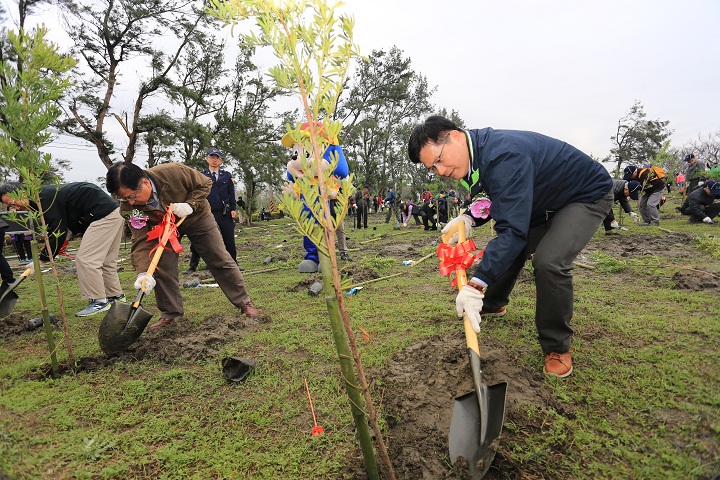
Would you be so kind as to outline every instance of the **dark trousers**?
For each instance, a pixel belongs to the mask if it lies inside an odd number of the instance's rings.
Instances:
[[[357,229],[364,228],[368,229],[368,212],[369,208],[365,202],[361,203],[363,204],[357,205],[356,226]]]
[[[689,195],[693,191],[698,188],[698,185],[700,181],[700,177],[695,179],[688,179],[686,184],[685,195]]]
[[[235,225],[234,221],[230,215],[223,215],[219,212],[213,214],[222,238],[225,249],[237,263],[237,254],[234,233]],[[199,264],[200,256],[192,244],[191,247],[191,256],[189,268],[195,270]]]
[[[547,223],[529,229],[527,247],[515,260],[504,274],[494,283],[488,286],[484,301],[484,309],[495,311],[508,304],[509,296],[526,261],[532,256],[536,289],[536,306],[535,323],[541,348],[546,353],[566,353],[570,348],[573,331],[570,326],[573,313],[574,294],[572,278],[573,262],[577,256],[592,238],[613,203],[613,195],[611,190],[604,198],[594,203],[575,203],[567,205],[555,213]]]
[[[705,215],[710,218],[713,219],[720,214],[720,203],[715,202],[704,208]],[[698,218],[692,215],[689,220],[692,223],[702,223],[702,218]]]
[[[243,277],[237,265],[226,249],[222,248],[223,241],[216,222],[212,215],[207,214],[187,227],[183,224],[179,228],[179,234],[187,236],[194,247],[207,265],[208,269],[229,301],[238,308],[242,307],[250,298],[246,290]],[[161,313],[161,318],[174,318],[184,314],[183,302],[178,279],[178,254],[171,250],[167,250],[162,255],[154,275],[157,282],[155,289],[156,304]]]
[[[437,229],[437,223],[434,217],[436,213],[435,207],[430,207],[427,203],[418,209],[422,218],[422,222],[425,228],[428,229],[432,228]]]
[[[20,239],[14,242],[14,244],[18,254],[18,259],[22,260],[32,259],[31,241],[22,239],[23,235],[19,235]]]
[[[615,219],[613,208],[611,208],[608,214],[603,221],[603,225],[606,232],[613,230],[613,228],[611,224]]]
[[[399,214],[399,210],[396,203],[390,202],[388,206],[388,210],[386,214],[385,221],[385,223],[389,223],[391,216],[394,214],[398,223],[400,223],[401,219]]]
[[[6,229],[0,229],[0,276],[3,282],[8,284],[14,282],[14,275],[12,270],[3,254],[3,250],[5,242],[5,233]]]

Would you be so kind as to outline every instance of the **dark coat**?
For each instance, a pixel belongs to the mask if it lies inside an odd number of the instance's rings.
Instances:
[[[213,214],[222,214],[224,204],[228,204],[228,208],[225,214],[230,216],[230,212],[236,210],[236,199],[234,183],[232,179],[232,175],[228,172],[224,170],[218,170],[217,180],[213,180],[212,175],[210,170],[205,170],[202,173],[213,181],[212,187],[207,199],[209,203]]]
[[[498,236],[488,243],[484,256],[473,276],[477,277],[489,284],[494,283],[507,270],[526,247],[530,227],[541,225],[555,212],[572,203],[594,203],[607,195],[612,187],[611,177],[603,166],[581,151],[562,141],[533,132],[485,129],[467,131],[468,146],[471,154],[471,165],[467,176],[461,183],[475,196],[482,192],[486,193],[492,201],[491,211]],[[480,225],[486,221],[475,219],[475,224]]]
[[[44,186],[40,192],[40,199],[48,232],[48,238],[53,256],[56,256],[66,239],[68,231],[76,235],[82,234],[87,230],[91,223],[105,217],[119,207],[118,203],[96,185],[85,182],[76,182],[60,186]],[[40,259],[46,261],[48,257],[44,248],[40,252]],[[30,202],[33,209],[38,210],[37,204]]]
[[[700,187],[690,193],[681,207],[680,212],[684,215],[689,215],[691,219],[700,222],[707,216],[706,213],[705,208],[714,202],[714,195],[708,195],[705,188]]]

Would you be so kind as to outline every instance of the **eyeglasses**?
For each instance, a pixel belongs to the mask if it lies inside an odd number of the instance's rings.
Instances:
[[[438,172],[436,167],[441,164],[444,149],[449,139],[450,135],[449,132],[446,136],[440,151],[439,155],[430,167],[426,167],[428,170],[433,172],[437,174]]]
[[[135,192],[134,194],[129,197],[123,198],[119,198],[120,202],[125,202],[134,203],[136,200],[139,194],[142,187],[142,183]]]

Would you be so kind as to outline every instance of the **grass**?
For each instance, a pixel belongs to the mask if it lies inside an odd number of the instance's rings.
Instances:
[[[300,240],[284,219],[239,232],[240,263],[248,270],[261,269],[266,256],[276,257],[271,266],[283,266],[282,270],[245,276],[254,301],[272,320],[223,339],[214,357],[124,360],[49,380],[37,372],[49,362],[44,336],[38,331],[0,337],[0,473],[15,479],[53,478],[58,479],[236,479],[354,478],[347,468],[359,456],[322,297],[310,297],[301,285],[308,277],[295,271],[301,257]],[[678,289],[672,277],[720,271],[716,245],[718,226],[689,224],[683,216],[664,213],[661,227],[691,235],[695,239],[676,247],[650,249],[651,239],[671,235],[654,227],[634,227],[610,243],[599,230],[591,246],[595,270],[576,269],[575,374],[566,380],[545,379],[538,373],[538,389],[549,392],[555,400],[551,405],[517,405],[505,425],[498,453],[502,461],[495,478],[601,478],[704,479],[720,472],[720,377],[720,317],[717,313],[717,289]],[[372,272],[376,277],[404,271],[408,274],[366,285],[358,295],[345,297],[366,368],[376,373],[394,354],[430,337],[460,331],[460,325],[454,321],[454,296],[433,258],[415,267],[404,267],[401,261],[420,258],[434,249],[430,244],[407,251],[407,246],[422,243],[431,232],[416,231],[360,246],[351,264],[341,262],[345,273]],[[483,322],[484,334],[500,341],[522,369],[539,373],[542,367],[533,321],[535,290],[529,268],[513,293],[508,314],[501,321]],[[71,315],[84,307],[70,263],[61,260],[62,283],[75,353],[79,359],[100,359],[96,317],[76,318]],[[235,318],[235,311],[218,289],[182,289],[189,328],[198,328],[213,318]],[[230,354],[257,359],[259,368],[243,384],[229,384],[220,375],[219,359]],[[31,280],[22,285],[14,314],[28,318],[38,315]],[[346,231],[355,243],[395,232],[380,215],[370,217],[373,230]],[[327,432],[319,437],[309,436],[312,421],[303,380],[308,379],[318,422]],[[52,277],[44,276],[52,313],[59,313]],[[126,259],[120,281],[130,293],[134,276]],[[478,246],[490,239],[486,228],[474,233]],[[618,252],[622,246],[646,249],[626,257]],[[371,378],[380,404],[382,379]],[[664,211],[671,212],[679,199],[672,196]],[[150,297],[143,304],[150,312],[157,312]],[[362,339],[360,327],[373,335]],[[58,355],[67,358],[61,344]]]

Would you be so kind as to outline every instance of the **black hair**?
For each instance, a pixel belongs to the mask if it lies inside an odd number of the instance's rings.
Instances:
[[[143,178],[149,178],[143,169],[136,165],[130,162],[116,162],[108,170],[106,177],[106,187],[109,193],[114,195],[122,187],[132,190],[137,190],[139,187]]]
[[[24,184],[17,182],[8,182],[0,184],[0,196],[4,195],[8,195],[16,191],[24,189]]]
[[[436,144],[440,142],[440,137],[447,132],[454,130],[463,131],[453,121],[438,115],[434,115],[429,117],[422,123],[416,126],[410,136],[408,142],[408,152],[411,162],[416,163],[420,163],[419,152],[427,143],[432,142]]]

